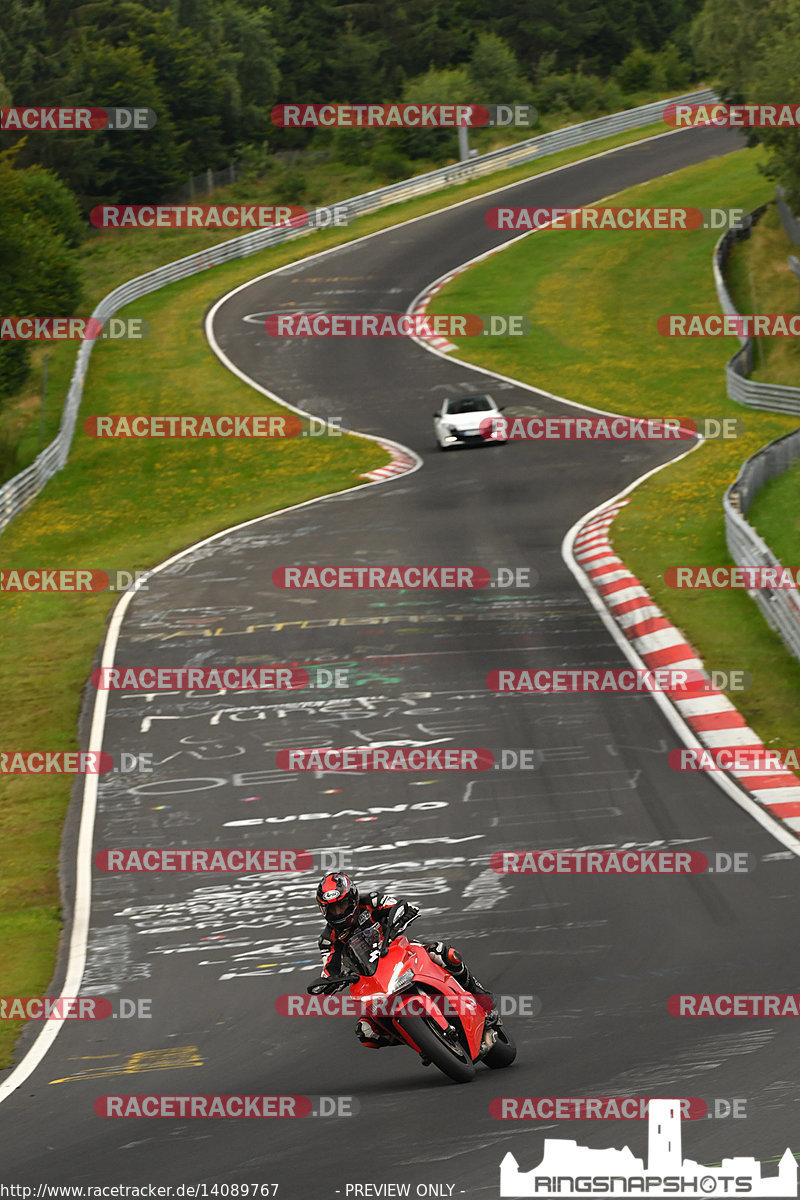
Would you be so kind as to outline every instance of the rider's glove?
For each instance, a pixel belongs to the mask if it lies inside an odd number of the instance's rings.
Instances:
[[[408,902],[399,902],[391,912],[390,917],[392,927],[396,929],[406,925],[415,917],[419,914],[419,907]]]

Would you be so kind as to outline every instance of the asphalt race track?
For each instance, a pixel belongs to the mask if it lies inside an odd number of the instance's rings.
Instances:
[[[799,1145],[794,1074],[799,1041],[791,1020],[675,1018],[666,1009],[673,992],[792,992],[798,986],[796,860],[705,777],[673,772],[666,763],[675,736],[650,697],[600,695],[500,696],[486,690],[486,674],[496,667],[627,665],[560,556],[563,535],[580,516],[677,451],[654,443],[526,442],[439,455],[430,415],[444,395],[487,389],[512,412],[564,413],[562,404],[439,358],[407,339],[271,339],[249,315],[280,311],[403,312],[429,282],[509,236],[488,230],[482,214],[498,200],[484,197],[275,273],[232,294],[214,313],[214,336],[237,368],[293,405],[411,447],[425,462],[414,474],[252,523],[188,553],[134,598],[120,631],[118,665],[206,666],[323,662],[349,670],[350,688],[288,694],[110,694],[104,750],[154,754],[154,773],[101,779],[95,847],[257,847],[344,851],[364,887],[390,888],[424,906],[415,937],[441,936],[459,946],[479,977],[499,995],[538,997],[539,1015],[507,1018],[520,1053],[509,1072],[480,1071],[472,1085],[455,1087],[404,1049],[361,1050],[349,1019],[280,1017],[275,998],[302,990],[317,966],[316,871],[298,875],[94,874],[90,943],[83,994],[152,1001],[152,1018],[66,1024],[40,1066],[0,1107],[3,1176],[7,1182],[77,1184],[279,1183],[282,1200],[333,1199],[357,1183],[445,1185],[440,1195],[497,1196],[499,1159],[511,1149],[525,1170],[538,1164],[545,1135],[646,1153],[646,1122],[517,1122],[492,1119],[489,1102],[497,1096],[689,1096],[745,1099],[747,1119],[684,1123],[684,1151],[706,1165],[738,1153],[768,1161]],[[504,204],[582,205],[737,147],[732,131],[698,129],[642,143],[504,190]],[[630,846],[749,852],[757,865],[749,875],[685,877],[501,876],[488,868],[495,850]],[[315,774],[277,770],[274,753],[282,747],[369,744],[536,748],[536,768],[474,774]],[[458,564],[535,569],[536,588],[464,592],[291,592],[273,586],[272,570],[294,564]],[[278,1120],[112,1120],[94,1115],[99,1095],[153,1094],[354,1096],[356,1116]],[[73,805],[63,852],[66,888],[72,895],[78,808]]]

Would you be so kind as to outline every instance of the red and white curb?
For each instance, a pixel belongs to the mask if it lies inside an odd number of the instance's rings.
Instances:
[[[362,474],[359,478],[365,478],[374,481],[380,481],[399,476],[417,468],[420,461],[398,444],[378,438],[374,438],[391,456],[391,461],[384,466]]]
[[[609,529],[617,514],[630,500],[620,499],[595,512],[574,537],[573,555],[597,595],[636,652],[649,668],[705,670],[704,665],[684,636],[664,615],[643,586],[614,551],[609,538]],[[670,700],[700,744],[707,749],[729,746],[763,749],[765,745],[722,691],[710,690],[701,697]],[[796,835],[800,837],[800,777],[782,767],[765,774],[750,770],[725,772],[747,791],[755,802]]]
[[[422,293],[417,299],[413,308],[409,310],[411,315],[420,316],[426,313],[428,304],[435,294],[439,292],[444,286],[461,273],[464,267],[459,268],[438,280]],[[445,353],[455,350],[459,347],[442,336],[424,338],[425,345],[435,348]]]

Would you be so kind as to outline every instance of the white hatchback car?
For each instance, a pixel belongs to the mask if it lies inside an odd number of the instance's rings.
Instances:
[[[506,419],[499,416],[504,407],[497,405],[491,396],[484,394],[463,396],[451,397],[443,401],[441,409],[434,413],[434,430],[439,449],[443,451],[459,445],[506,444]],[[482,431],[488,419],[492,422],[488,438]]]

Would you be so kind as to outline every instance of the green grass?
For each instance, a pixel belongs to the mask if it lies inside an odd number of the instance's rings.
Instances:
[[[2,533],[2,567],[73,566],[133,570],[150,566],[211,532],[281,507],[361,482],[360,474],[386,461],[381,449],[359,437],[278,442],[204,442],[94,441],[82,435],[82,421],[90,414],[136,412],[191,413],[284,411],[241,383],[214,359],[201,332],[204,312],[218,296],[260,273],[356,237],[665,129],[661,123],[397,205],[363,218],[347,229],[316,233],[165,288],[127,307],[122,315],[147,318],[152,329],[146,343],[97,343],[93,353],[70,461],[32,505]],[[0,644],[0,689],[16,703],[4,712],[3,748],[75,750],[80,700],[113,600],[107,595],[2,595],[3,640]],[[0,818],[0,995],[43,995],[49,984],[62,925],[57,870],[59,847],[71,780],[63,777],[4,777]],[[168,261],[212,245],[228,236],[204,231],[139,231],[99,235],[84,246],[85,313],[113,286]],[[49,354],[46,442],[54,436],[75,356],[74,344],[54,343],[35,347],[37,366],[29,386],[0,415],[0,437],[20,438],[18,469],[37,454],[42,357]],[[313,202],[330,203],[365,188],[332,176]],[[0,1067],[11,1064],[19,1023],[1,1022]]]
[[[788,254],[797,252],[784,231],[775,208],[770,208],[756,227],[748,240],[737,245],[730,264],[731,294],[740,312],[797,312],[799,279],[788,269]],[[800,463],[768,483],[759,492],[749,510],[748,518],[782,563],[793,566],[800,564]],[[796,387],[800,386],[800,341],[790,338],[756,339],[756,355],[752,378]]]
[[[788,471],[766,483],[757,495],[747,515],[748,520],[768,544],[782,564],[797,568],[800,563],[800,462],[796,462]]]
[[[739,344],[734,338],[667,339],[656,332],[657,316],[672,312],[719,312],[711,271],[714,231],[678,232],[541,231],[465,272],[437,295],[430,311],[526,313],[534,326],[525,338],[461,340],[459,356],[579,402],[634,416],[738,417],[745,422],[745,434],[736,440],[710,442],[642,485],[611,528],[614,547],[674,622],[686,633],[710,668],[746,669],[754,678],[751,689],[732,698],[764,740],[790,746],[797,743],[800,669],[744,591],[676,591],[663,585],[664,570],[670,565],[729,564],[720,500],[745,458],[771,439],[797,426],[796,418],[746,411],[725,397],[724,363]],[[747,149],[614,196],[613,204],[757,207],[769,190],[757,169],[758,153]]]
[[[738,311],[744,313],[797,313],[800,282],[788,266],[788,255],[798,253],[783,229],[776,207],[771,206],[753,229],[749,239],[735,244],[728,263],[727,276],[730,292]],[[788,337],[755,338],[755,354],[752,378],[771,383],[800,386],[800,340]]]

